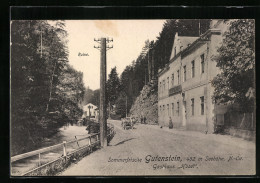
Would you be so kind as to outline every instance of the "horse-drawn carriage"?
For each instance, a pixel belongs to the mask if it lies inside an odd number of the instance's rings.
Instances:
[[[127,118],[123,118],[122,117],[121,122],[122,120],[121,125],[124,130],[130,129],[133,129],[134,123],[133,119],[130,117],[125,117]]]

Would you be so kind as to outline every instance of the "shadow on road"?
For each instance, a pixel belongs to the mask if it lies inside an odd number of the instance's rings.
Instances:
[[[131,139],[127,139],[120,142],[114,145],[115,146],[120,145],[124,143],[133,139],[137,139],[135,138],[129,138]]]

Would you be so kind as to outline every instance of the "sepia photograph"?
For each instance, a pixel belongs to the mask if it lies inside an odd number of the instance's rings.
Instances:
[[[255,19],[116,19],[42,20],[10,20],[10,173],[11,177],[36,176],[146,176],[229,175],[256,175],[256,112],[255,71]]]

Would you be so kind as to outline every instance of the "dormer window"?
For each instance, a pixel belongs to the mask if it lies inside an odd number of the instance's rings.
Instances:
[[[190,45],[191,44],[188,44],[188,48]]]

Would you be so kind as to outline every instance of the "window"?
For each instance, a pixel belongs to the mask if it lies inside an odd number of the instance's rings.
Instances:
[[[163,113],[164,115],[165,106],[163,104]]]
[[[204,58],[204,54],[202,54],[201,57],[201,73],[204,73],[205,69],[205,63]]]
[[[163,80],[163,90],[165,90],[165,80]]]
[[[183,66],[183,71],[184,75],[183,80],[186,81],[186,66]]]
[[[161,83],[161,94],[163,91],[163,80]]]
[[[163,80],[162,83],[161,88],[161,92],[163,95]]]
[[[201,106],[201,115],[204,115],[204,96],[202,96],[201,98],[200,96]]]
[[[177,83],[180,84],[180,80],[179,79],[180,79],[179,70],[177,70],[177,75],[178,79],[177,77],[178,80]]]
[[[172,74],[172,81],[171,82],[173,87],[174,85],[174,74]]]
[[[174,116],[174,103],[172,103],[172,116]]]
[[[161,105],[160,107],[160,113],[161,111]]]
[[[163,81],[161,84],[161,95],[162,97],[163,89]]]
[[[179,115],[179,102],[177,102],[177,112],[176,110],[178,117]]]
[[[194,98],[192,98],[191,101],[191,115],[194,116]]]
[[[167,104],[167,114],[169,117],[169,104]]]
[[[167,77],[167,88],[169,91],[169,77]]]
[[[174,49],[174,56],[176,56],[176,46]]]
[[[191,75],[193,79],[195,76],[195,63],[194,59],[191,63],[192,68],[191,73],[192,71]]]

